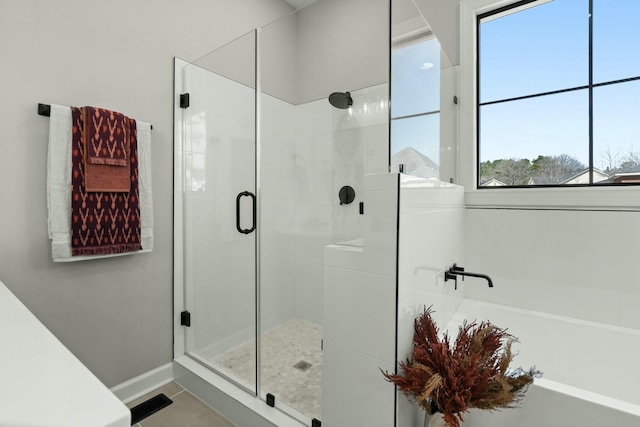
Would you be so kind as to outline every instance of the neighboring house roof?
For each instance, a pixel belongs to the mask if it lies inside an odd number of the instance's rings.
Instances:
[[[494,178],[491,179],[486,181],[481,182],[480,186],[482,187],[499,186],[505,186],[507,185],[503,182]]]
[[[620,170],[614,173],[605,180],[599,181],[599,183],[635,183],[640,182],[640,165]]]
[[[587,168],[573,175],[568,177],[560,182],[561,185],[572,184],[582,184],[589,183],[589,168]],[[606,180],[609,176],[609,175],[595,168],[593,170],[593,182],[600,182]]]
[[[428,157],[411,147],[407,147],[391,156],[391,163],[392,171],[397,172],[399,163],[404,165],[404,173],[424,178],[439,178],[439,166]]]
[[[566,175],[560,178],[543,176],[531,177],[528,182],[528,185],[559,185],[582,184],[589,184],[589,167],[576,173]],[[594,182],[602,182],[607,179],[609,175],[595,168],[593,170]]]
[[[616,172],[616,174],[640,174],[640,165],[636,165],[628,168],[622,169]]]
[[[556,179],[549,177],[541,176],[538,176],[529,178],[528,185],[554,185],[558,184],[557,179]]]

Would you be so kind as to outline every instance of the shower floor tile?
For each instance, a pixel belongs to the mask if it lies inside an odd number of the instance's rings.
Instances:
[[[263,393],[272,393],[276,398],[276,405],[281,402],[310,418],[320,419],[322,387],[322,352],[321,348],[322,332],[321,326],[305,320],[294,318],[261,335],[261,387]],[[255,376],[254,356],[255,340],[251,340],[209,359],[215,364],[229,370],[243,380],[252,383]],[[302,361],[306,362],[312,366],[302,372],[293,366]]]

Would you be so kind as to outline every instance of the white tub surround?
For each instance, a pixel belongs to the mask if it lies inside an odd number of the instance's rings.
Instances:
[[[463,187],[431,179],[419,178],[401,174],[400,193],[400,211],[398,253],[398,278],[397,361],[405,361],[411,354],[414,330],[414,319],[421,313],[425,306],[434,308],[433,317],[439,327],[444,327],[463,301],[464,292],[467,287],[487,287],[484,283],[474,280],[459,281],[457,291],[453,281],[444,282],[444,273],[454,262],[464,266],[464,224],[465,212]],[[424,418],[424,411],[409,400],[402,392],[397,391],[397,427],[408,427],[418,425]]]
[[[99,427],[127,427],[131,425],[129,409],[104,385],[10,292],[4,284],[0,281],[0,335],[3,341],[3,350],[0,354],[0,375],[2,387],[0,387],[0,425],[4,426],[75,427],[83,427],[89,425]]]

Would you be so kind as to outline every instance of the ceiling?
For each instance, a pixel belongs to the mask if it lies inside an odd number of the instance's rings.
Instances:
[[[284,0],[289,4],[293,7],[293,8],[297,10],[305,7],[317,1],[318,0]]]

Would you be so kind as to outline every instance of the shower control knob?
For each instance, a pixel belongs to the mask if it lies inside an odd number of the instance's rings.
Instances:
[[[353,202],[355,198],[355,190],[350,186],[343,186],[339,191],[339,195],[340,205],[347,204],[349,204]]]

